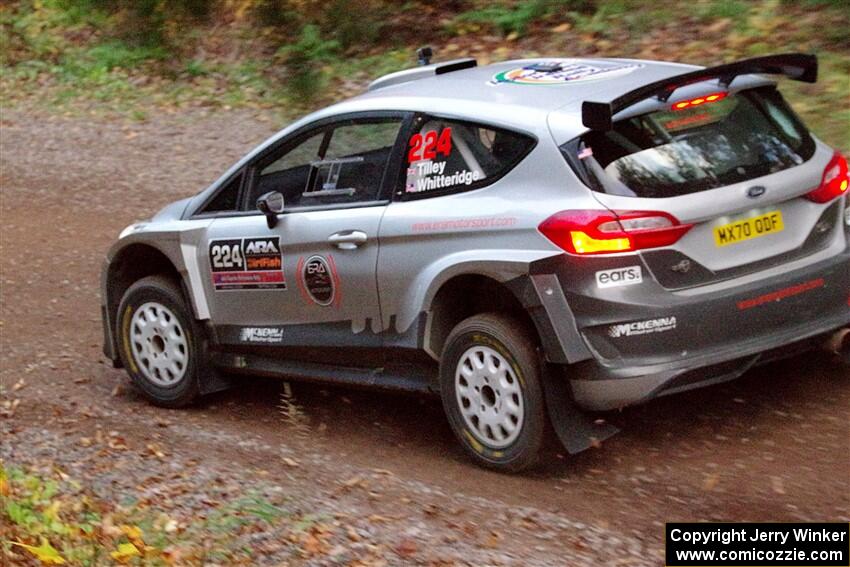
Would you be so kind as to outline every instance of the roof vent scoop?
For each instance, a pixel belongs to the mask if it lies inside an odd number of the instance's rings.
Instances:
[[[383,76],[373,81],[368,87],[368,91],[372,91],[389,86],[470,68],[477,67],[477,61],[473,58],[465,58],[431,64],[433,48],[426,46],[418,49],[416,53],[419,66]]]

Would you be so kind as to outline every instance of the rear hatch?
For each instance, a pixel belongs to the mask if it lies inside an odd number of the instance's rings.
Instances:
[[[809,194],[821,186],[826,168],[840,157],[814,140],[772,84],[735,93],[705,91],[702,95],[682,100],[674,98],[655,111],[617,121],[610,131],[591,131],[561,148],[602,205],[613,211],[658,211],[671,215],[682,224],[693,226],[671,246],[641,252],[647,266],[665,288],[680,289],[727,279],[815,253],[828,246],[835,230],[840,230],[840,199],[813,199]]]

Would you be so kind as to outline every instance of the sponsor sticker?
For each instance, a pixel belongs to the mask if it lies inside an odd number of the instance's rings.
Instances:
[[[411,228],[412,232],[435,232],[461,230],[474,230],[494,228],[503,228],[515,226],[517,223],[517,217],[479,217],[477,218],[464,218],[412,223]]]
[[[641,266],[628,266],[630,267],[617,268],[600,271],[597,271],[595,275],[598,288],[607,288],[624,286],[642,283],[642,271]]]
[[[617,324],[609,326],[608,333],[610,337],[615,338],[643,335],[669,331],[675,329],[677,325],[677,320],[675,316],[659,318],[638,321],[629,323]]]
[[[642,64],[627,64],[600,62],[589,63],[578,60],[568,59],[552,59],[497,73],[489,83],[494,85],[503,84],[548,85],[560,85],[585,81],[611,78],[629,73],[643,66]]]
[[[241,342],[252,343],[271,344],[283,342],[283,329],[279,327],[245,327],[240,330],[239,338]]]
[[[279,237],[254,237],[250,238],[212,240],[209,245],[209,256],[214,290],[286,289],[281,250]]]
[[[328,306],[340,303],[341,298],[339,292],[339,280],[334,261],[332,256],[324,257],[317,254],[306,259],[302,257],[298,264],[298,270],[300,274],[299,286],[305,300],[321,306]]]

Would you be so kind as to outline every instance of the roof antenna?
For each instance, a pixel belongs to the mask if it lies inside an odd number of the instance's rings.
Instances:
[[[421,66],[429,65],[431,59],[433,55],[433,51],[430,46],[426,46],[418,49],[416,52],[418,60],[418,64]]]

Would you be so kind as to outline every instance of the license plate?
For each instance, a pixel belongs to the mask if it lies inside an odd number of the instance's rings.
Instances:
[[[782,231],[784,228],[781,211],[772,211],[767,213],[747,219],[743,219],[724,225],[714,228],[714,234],[715,242],[718,247],[722,247],[766,235]]]

